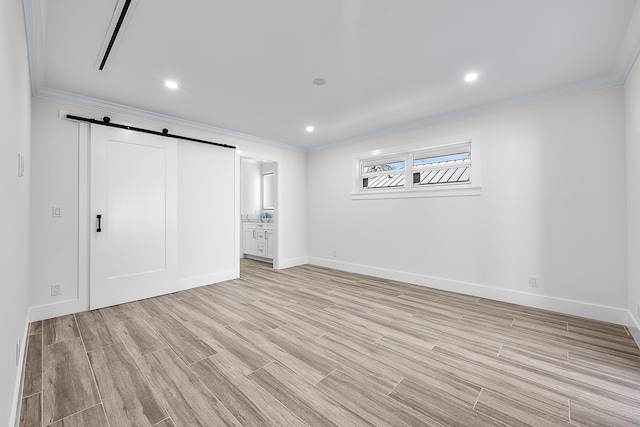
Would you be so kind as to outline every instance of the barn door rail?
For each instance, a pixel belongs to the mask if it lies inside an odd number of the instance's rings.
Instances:
[[[110,117],[106,116],[101,120],[103,121],[95,119],[82,117],[68,114],[66,116],[67,119],[80,121],[98,125],[123,129],[144,133],[167,137],[201,143],[217,146],[225,148],[236,149],[235,146],[194,138],[172,134],[169,133],[168,129],[164,128],[161,132],[152,130],[114,123],[112,123]]]

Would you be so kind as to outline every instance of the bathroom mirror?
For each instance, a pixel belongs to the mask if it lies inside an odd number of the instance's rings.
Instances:
[[[270,210],[274,209],[274,173],[263,174],[263,210]]]

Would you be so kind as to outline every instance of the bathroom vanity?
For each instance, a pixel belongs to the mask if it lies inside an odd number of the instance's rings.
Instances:
[[[243,253],[247,255],[257,256],[263,258],[273,259],[275,252],[275,240],[274,227],[273,223],[243,221]]]

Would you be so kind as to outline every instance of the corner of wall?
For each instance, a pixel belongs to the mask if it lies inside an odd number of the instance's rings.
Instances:
[[[627,300],[628,318],[626,323],[636,342],[640,346],[640,313],[638,313],[640,305],[640,267],[637,262],[640,251],[640,221],[638,216],[640,212],[639,180],[640,174],[638,167],[640,163],[640,131],[638,125],[638,114],[640,110],[640,62],[636,61],[626,79],[624,85],[625,109],[625,148],[626,170],[626,220],[627,242]]]
[[[20,356],[18,362],[18,367],[20,370],[16,376],[16,380],[14,387],[12,407],[12,411],[10,415],[10,419],[9,426],[18,426],[22,400],[22,389],[21,387],[23,380],[26,367],[25,360],[26,360],[27,344],[29,332],[30,318],[31,316],[30,309],[25,318],[25,323],[24,330],[22,334],[20,350]]]
[[[279,270],[293,267],[303,265],[309,263],[308,257],[301,257],[297,258],[294,258],[290,259],[282,260],[279,261],[277,267],[275,265],[274,268]]]
[[[34,306],[30,307],[30,322],[38,321],[80,312],[89,309],[81,304],[78,299],[70,299],[64,301],[53,303]]]
[[[640,349],[640,322],[636,319],[633,316],[629,310],[626,324],[628,329],[635,341],[639,349]]]

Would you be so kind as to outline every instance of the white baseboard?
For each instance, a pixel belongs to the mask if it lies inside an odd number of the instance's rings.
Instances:
[[[69,314],[77,313],[78,312],[88,310],[88,307],[84,307],[78,299],[72,299],[59,302],[36,306],[32,306],[30,310],[30,320],[31,322],[48,319]]]
[[[19,422],[19,416],[21,408],[22,393],[22,389],[21,387],[24,376],[25,368],[25,361],[30,320],[30,313],[28,312],[25,319],[25,325],[21,340],[20,356],[16,370],[16,381],[14,387],[13,399],[11,408],[12,409],[9,426],[17,426]]]
[[[224,281],[236,279],[240,276],[233,270],[226,271],[210,274],[181,279],[179,280],[178,287],[177,291],[189,289],[207,285]]]
[[[90,309],[78,299],[72,299],[64,301],[31,307],[29,322],[48,319],[56,317],[81,312]],[[224,281],[238,278],[239,276],[233,269],[228,271],[193,277],[182,279],[176,284],[176,288],[166,293],[175,292]],[[151,294],[149,297],[156,296]]]
[[[308,263],[308,258],[306,257],[298,257],[300,258],[295,258],[283,260],[278,261],[278,269],[284,269],[293,267],[306,264]]]
[[[627,311],[627,320],[626,324],[634,339],[638,347],[640,348],[640,324],[638,320],[632,316],[631,311]]]
[[[622,325],[627,324],[627,313],[625,309],[554,297],[512,290],[447,279],[357,264],[347,263],[324,258],[308,257],[308,263],[310,264],[397,281],[490,299],[558,312]]]

